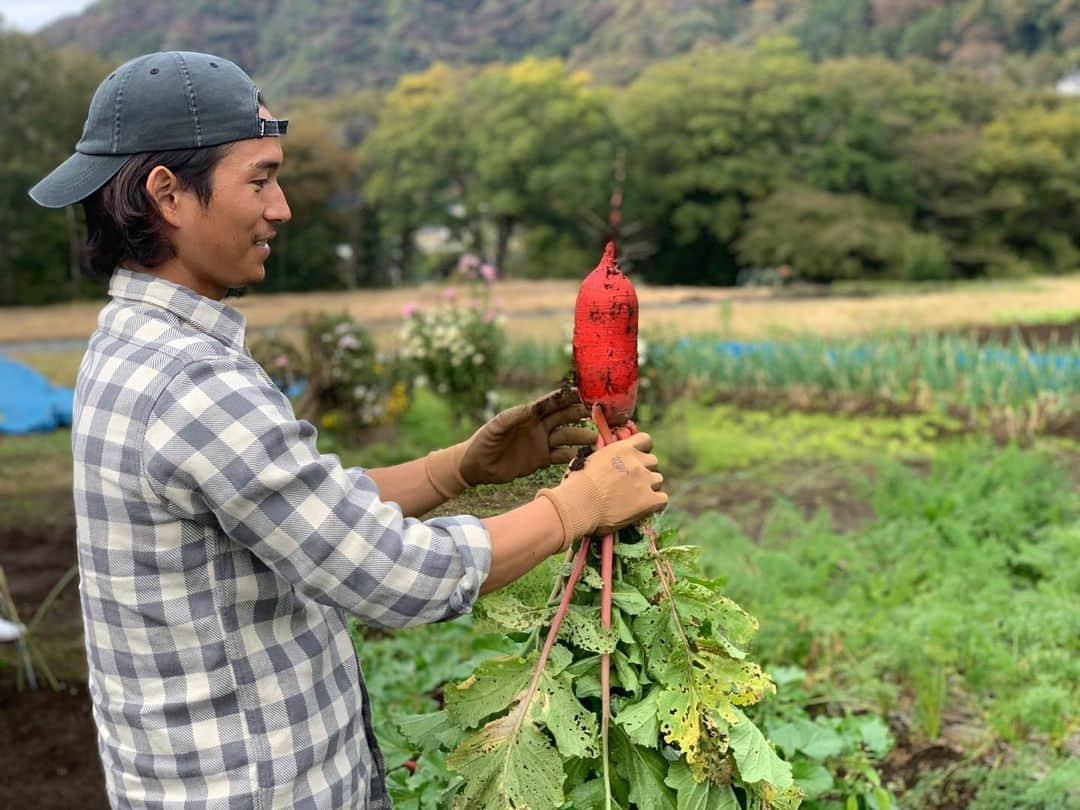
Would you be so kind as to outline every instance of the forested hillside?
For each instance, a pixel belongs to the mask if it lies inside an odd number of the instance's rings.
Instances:
[[[486,258],[510,276],[579,275],[610,236],[618,239],[624,267],[656,283],[732,284],[752,269],[789,267],[791,277],[820,284],[844,279],[935,280],[1074,272],[1080,259],[1080,100],[1033,76],[1057,76],[1077,49],[1080,0],[878,0],[742,2],[497,2],[287,3],[270,0],[176,4],[103,0],[85,14],[33,37],[0,29],[0,94],[12,113],[0,135],[0,304],[37,303],[99,293],[84,280],[79,209],[44,212],[26,198],[28,186],[71,153],[93,88],[122,57],[156,48],[204,49],[228,55],[249,67],[268,94],[273,111],[291,119],[282,178],[295,217],[276,242],[266,290],[302,290],[362,287],[438,278],[466,250]],[[75,42],[86,48],[55,48],[49,41]]]
[[[442,60],[456,65],[518,60],[526,56],[562,58],[573,67],[587,68],[598,81],[624,83],[636,77],[648,65],[691,50],[723,43],[749,44],[764,35],[791,34],[814,59],[853,55],[918,56],[995,75],[1007,73],[1027,84],[1048,83],[1073,67],[1080,56],[1080,0],[665,0],[313,0],[301,3],[278,0],[194,0],[182,3],[147,3],[142,0],[100,0],[81,15],[57,22],[41,34],[52,44],[74,44],[113,60],[161,48],[205,49],[235,59],[256,76],[272,97],[331,94],[360,87],[388,87],[401,76]]]

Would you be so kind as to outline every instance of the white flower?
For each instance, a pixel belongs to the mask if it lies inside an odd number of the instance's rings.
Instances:
[[[483,354],[479,353],[475,353],[472,357],[473,364],[479,366],[484,362],[485,358]]]

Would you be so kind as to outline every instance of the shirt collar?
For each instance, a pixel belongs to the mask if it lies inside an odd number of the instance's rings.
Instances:
[[[221,302],[202,296],[189,288],[151,275],[118,267],[113,272],[109,287],[109,295],[115,299],[153,304],[170,312],[204,332],[226,344],[230,344],[242,349],[244,345],[246,323],[243,315],[235,309]]]

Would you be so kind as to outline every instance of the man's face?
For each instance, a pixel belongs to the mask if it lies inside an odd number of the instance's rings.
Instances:
[[[279,139],[271,137],[234,142],[214,169],[212,177],[212,195],[208,206],[203,208],[193,191],[185,191],[180,225],[171,235],[186,283],[202,295],[217,299],[223,298],[228,288],[240,288],[263,281],[265,277],[264,263],[271,252],[270,244],[278,225],[289,220],[291,215],[284,193],[276,178],[284,156]],[[270,117],[264,108],[260,108],[261,115]]]

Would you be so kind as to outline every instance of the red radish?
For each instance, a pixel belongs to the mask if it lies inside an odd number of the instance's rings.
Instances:
[[[636,402],[638,387],[637,334],[638,330],[638,301],[632,282],[616,267],[614,243],[609,242],[600,263],[583,281],[577,298],[573,342],[573,353],[578,387],[584,404],[591,410],[594,404],[599,404],[609,425],[613,427],[624,425],[631,418]]]

